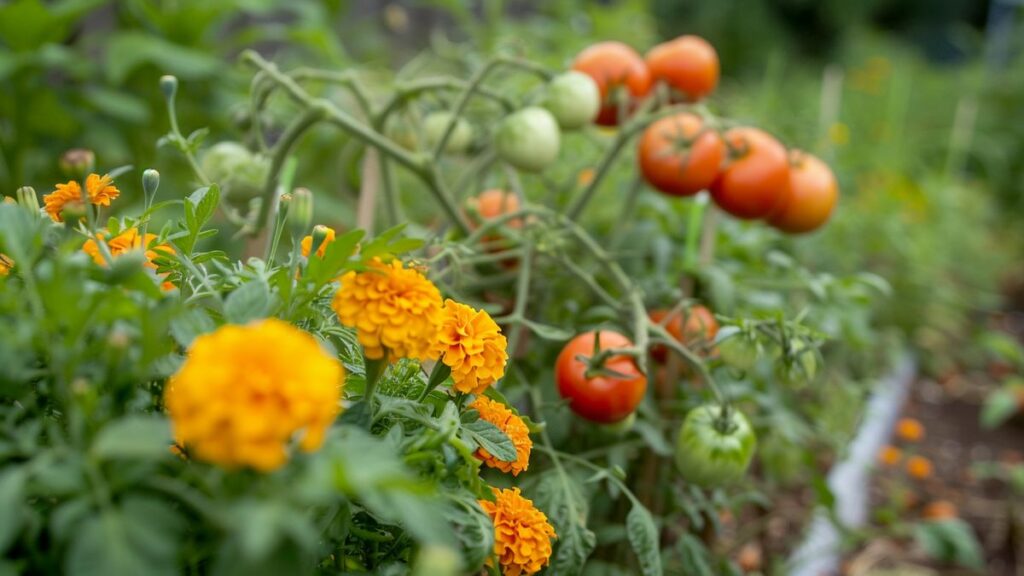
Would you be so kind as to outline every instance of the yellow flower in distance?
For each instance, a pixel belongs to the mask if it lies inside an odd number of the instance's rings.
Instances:
[[[171,419],[176,443],[186,447],[192,456],[230,468],[246,466],[265,471],[277,469],[287,461],[287,445],[293,437],[299,436],[299,447],[306,451],[316,450],[322,444],[326,431],[337,416],[344,374],[341,363],[328,355],[311,335],[281,320],[268,319],[247,325],[227,325],[196,339],[189,350],[184,364],[170,379],[165,390],[165,404]]]
[[[4,254],[0,253],[0,276],[7,276],[10,272],[14,265],[14,261]]]
[[[477,410],[481,419],[495,425],[500,430],[511,439],[515,447],[517,457],[515,461],[509,462],[499,460],[482,447],[478,448],[476,455],[486,465],[506,473],[510,472],[515,476],[528,469],[530,455],[532,450],[532,441],[529,436],[528,428],[521,418],[501,403],[481,395],[470,404],[470,408]]]
[[[933,471],[933,466],[930,460],[922,456],[913,456],[906,462],[906,469],[909,475],[917,479],[925,479],[931,476]]]
[[[82,189],[78,182],[73,180],[63,184],[57,184],[55,190],[49,194],[44,196],[44,209],[54,222],[64,222],[60,214],[68,204],[82,201]],[[107,206],[119,196],[120,192],[113,184],[112,178],[108,175],[89,174],[86,180],[86,190],[91,204],[103,206]]]
[[[899,438],[908,442],[918,442],[924,437],[925,431],[923,424],[918,420],[911,418],[902,418],[897,422],[896,433]]]
[[[885,466],[892,467],[897,465],[901,461],[903,454],[899,448],[890,445],[886,445],[880,450],[878,457],[880,463]]]
[[[356,329],[358,339],[368,359],[381,359],[388,355],[390,360],[400,358],[429,359],[431,355],[442,307],[440,292],[435,285],[417,270],[405,267],[399,259],[386,263],[375,257],[364,272],[349,271],[340,278],[340,287],[331,303],[342,324]]]
[[[129,228],[105,243],[110,254],[114,258],[133,250],[141,250],[145,244],[145,267],[154,270],[158,268],[154,261],[162,254],[172,254],[174,250],[166,244],[151,246],[158,236],[156,234],[146,233],[144,241],[136,228]],[[83,245],[82,250],[91,256],[96,263],[101,266],[106,266],[107,263],[95,239],[88,239]],[[164,290],[170,290],[175,287],[171,282],[164,280],[161,285]],[[97,233],[97,237],[101,240],[105,239],[103,233]]]
[[[434,355],[452,369],[453,388],[459,392],[479,394],[503,376],[508,358],[506,337],[502,335],[499,327],[486,311],[476,310],[469,306],[447,299],[443,307],[440,324],[436,338]]]
[[[509,489],[494,489],[496,500],[492,502],[483,499],[479,502],[484,511],[491,517],[495,527],[495,539],[494,552],[502,567],[502,575],[507,576],[531,575],[538,572],[548,564],[552,550],[551,538],[556,537],[555,532],[544,513],[537,509],[530,500],[522,496],[518,487]]]
[[[317,257],[324,258],[327,247],[331,242],[335,240],[336,234],[335,230],[329,227],[317,225],[323,230],[324,238],[316,251]],[[307,235],[302,239],[300,244],[301,248],[301,252],[304,257],[308,258],[312,249],[313,235]]]

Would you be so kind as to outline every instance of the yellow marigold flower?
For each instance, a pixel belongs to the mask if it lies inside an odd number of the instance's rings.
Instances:
[[[137,228],[129,228],[105,243],[111,256],[115,258],[129,251],[143,249],[143,240],[140,236]],[[166,245],[151,246],[158,235],[147,233],[144,240],[145,245],[145,267],[154,270],[158,269],[154,260],[162,254],[173,254],[173,249]],[[107,263],[96,241],[92,239],[88,239],[81,249],[91,256],[96,263],[101,266],[106,266]],[[174,285],[170,281],[165,281],[161,283],[164,290],[174,289]],[[101,240],[105,239],[103,233],[96,233],[97,237]]]
[[[933,466],[930,460],[921,456],[913,456],[908,459],[906,466],[907,473],[911,476],[918,479],[924,479],[930,477],[933,471]]]
[[[324,230],[324,239],[321,243],[316,252],[318,257],[323,258],[325,254],[328,245],[335,240],[336,234],[335,230],[326,226],[317,226]],[[301,252],[304,257],[309,258],[313,240],[313,235],[306,235],[301,241]]]
[[[10,272],[14,265],[14,261],[4,254],[0,253],[0,276],[7,276]]]
[[[476,310],[469,306],[447,299],[443,307],[433,354],[452,369],[453,388],[459,392],[479,394],[503,376],[508,357],[506,337],[502,335],[499,327],[486,311]]]
[[[924,437],[925,431],[924,427],[919,420],[911,418],[903,418],[898,421],[896,431],[898,437],[909,442],[918,442]]]
[[[436,286],[417,270],[405,267],[397,260],[386,263],[375,257],[369,264],[370,269],[362,272],[351,271],[340,277],[340,287],[331,303],[341,323],[357,329],[357,337],[368,359],[381,359],[387,356],[393,360],[401,357],[420,359],[432,358],[432,351],[442,306],[440,293]]]
[[[495,541],[494,552],[501,564],[503,576],[515,576],[536,574],[548,564],[552,550],[551,539],[556,537],[555,532],[544,513],[537,509],[530,500],[521,495],[519,488],[493,489],[496,497],[495,503],[483,499],[479,502],[484,511],[491,517],[495,527]]]
[[[326,431],[337,416],[344,373],[341,363],[328,355],[311,335],[283,321],[268,319],[244,326],[227,325],[194,341],[181,368],[168,382],[164,398],[173,426],[176,443],[187,448],[190,455],[228,467],[247,466],[266,472],[278,468],[287,460],[287,445],[294,436],[300,435],[299,446],[306,451],[316,450],[322,444]]]
[[[515,461],[509,462],[499,460],[482,447],[477,449],[476,456],[489,467],[498,469],[506,473],[510,472],[515,476],[528,469],[532,445],[528,428],[521,418],[504,405],[484,396],[480,396],[469,405],[478,411],[481,419],[494,425],[511,439],[515,447],[517,457]]]
[[[45,210],[54,222],[63,222],[60,213],[68,204],[82,201],[82,190],[80,184],[73,180],[63,184],[57,184],[55,190],[43,198]],[[113,184],[112,178],[108,175],[89,174],[86,180],[86,189],[90,202],[95,205],[107,206],[119,196],[120,192]]]
[[[893,467],[902,459],[902,451],[894,446],[888,445],[883,447],[878,456],[879,462],[885,466]]]

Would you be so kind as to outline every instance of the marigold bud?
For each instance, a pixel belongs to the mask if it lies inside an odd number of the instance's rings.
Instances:
[[[329,235],[333,235],[331,229],[323,225],[317,225],[313,227],[312,240],[310,248],[310,253],[317,253],[319,249],[328,238]]]
[[[81,180],[88,174],[93,172],[95,163],[95,155],[92,150],[81,148],[67,150],[61,157],[58,163],[61,170],[67,177]]]
[[[176,96],[176,92],[178,87],[178,79],[172,75],[165,75],[160,78],[159,84],[161,91],[168,100],[172,99]]]
[[[148,169],[143,172],[142,180],[144,193],[146,197],[147,204],[150,204],[154,199],[160,183],[160,175],[158,171],[154,169]]]
[[[289,231],[296,237],[301,237],[308,231],[313,219],[313,206],[314,202],[312,192],[305,188],[297,188],[293,191],[291,201],[289,206],[288,221]]]
[[[34,188],[28,186],[24,186],[17,189],[16,195],[18,204],[20,205],[34,214],[38,214],[40,207],[38,197]]]

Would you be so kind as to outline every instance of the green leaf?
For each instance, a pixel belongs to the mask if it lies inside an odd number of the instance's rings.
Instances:
[[[708,562],[708,551],[702,542],[693,535],[689,533],[684,533],[679,542],[679,547],[681,552],[682,564],[682,569],[681,573],[690,576],[716,576]]]
[[[573,336],[572,332],[552,326],[528,320],[524,318],[521,322],[528,328],[539,337],[543,339],[552,341],[563,342]]]
[[[227,320],[232,323],[244,324],[257,319],[265,318],[270,314],[273,304],[268,284],[261,279],[248,281],[229,294],[224,303],[224,313]]]
[[[141,574],[157,576],[172,576],[178,573],[177,560],[180,537],[185,527],[185,521],[169,506],[159,500],[130,496],[125,498],[120,508],[111,508],[99,515],[86,519],[75,533],[65,556],[64,571],[70,576],[131,576]]]
[[[213,321],[206,312],[198,308],[181,310],[170,322],[170,334],[180,346],[187,348],[197,336],[213,331],[216,327]]]
[[[173,74],[184,79],[198,79],[210,77],[222,70],[224,66],[219,58],[211,54],[178,45],[158,36],[138,31],[128,31],[115,34],[109,41],[106,51],[106,72],[111,83],[120,85],[140,66],[151,64],[158,72]]]
[[[556,469],[546,473],[537,484],[533,492],[534,500],[538,508],[545,512],[551,521],[558,536],[557,547],[552,560],[551,570],[553,574],[564,575],[573,575],[580,574],[586,561],[596,546],[596,535],[587,527],[588,505],[583,493],[579,480],[561,470]]]
[[[981,411],[980,420],[983,427],[987,429],[992,429],[997,427],[1004,423],[1017,413],[1019,409],[1017,394],[1012,390],[1005,387],[993,392],[986,397],[983,407]]]
[[[968,568],[979,569],[983,568],[984,564],[981,548],[971,527],[962,520],[958,519],[945,519],[936,521],[927,521],[919,523],[914,527],[914,535],[916,543],[933,559],[957,564]]]
[[[331,281],[339,275],[343,266],[351,257],[364,234],[363,230],[353,230],[338,237],[328,245],[323,258],[312,257],[306,267],[305,276],[319,286]]]
[[[495,534],[493,521],[482,509],[476,499],[463,492],[450,492],[446,494],[451,504],[445,508],[445,519],[454,526],[456,536],[460,544],[466,564],[463,568],[465,573],[477,573],[483,565],[486,560],[493,552]]]
[[[3,554],[16,538],[24,517],[22,511],[25,495],[26,472],[22,467],[8,469],[0,477],[0,510],[4,510],[0,515],[0,554]]]
[[[510,438],[493,424],[484,420],[479,420],[462,426],[474,441],[496,458],[505,462],[513,462],[518,458],[515,446]]]
[[[170,453],[169,448],[172,443],[172,439],[169,422],[164,417],[136,415],[126,417],[108,424],[98,434],[91,447],[93,455],[102,459],[138,459],[167,457]]]
[[[632,507],[626,518],[626,530],[628,539],[637,556],[643,576],[659,576],[663,574],[659,549],[659,535],[658,530],[649,511],[640,502],[634,502]]]

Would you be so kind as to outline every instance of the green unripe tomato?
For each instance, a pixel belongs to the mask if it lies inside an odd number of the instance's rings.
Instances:
[[[413,124],[405,119],[396,118],[392,118],[387,124],[385,131],[386,136],[401,147],[409,151],[416,151],[419,147],[419,136],[416,131]],[[451,138],[447,147],[451,146]],[[454,132],[452,138],[455,138]],[[441,129],[443,132],[443,125]]]
[[[717,346],[721,359],[729,366],[745,371],[751,371],[755,366],[759,356],[759,352],[756,341],[741,333],[732,336],[724,340]]]
[[[743,477],[752,459],[756,446],[756,437],[746,417],[735,409],[713,404],[706,404],[696,408],[687,415],[678,434],[675,458],[681,476],[687,481],[706,488],[716,487],[732,483]]]
[[[817,372],[817,352],[803,340],[794,339],[789,342],[790,352],[789,357],[777,363],[777,372],[783,381],[792,384],[805,384],[814,378]]]
[[[430,150],[435,149],[441,140],[453,115],[448,112],[439,111],[428,114],[425,118],[423,124],[423,136],[426,147]],[[452,132],[445,146],[445,153],[458,154],[465,152],[472,143],[473,135],[473,130],[468,121],[460,117],[456,122]]]
[[[537,107],[527,107],[507,116],[499,126],[495,139],[495,146],[498,157],[519,170],[531,172],[539,172],[554,162],[558,156],[560,145],[560,133],[558,125],[553,115],[545,109]]]
[[[213,145],[202,154],[200,165],[204,174],[213,182],[220,186],[222,194],[228,199],[237,204],[261,195],[270,168],[269,161],[266,157],[253,153],[241,144],[233,141],[225,141]]]
[[[580,128],[594,121],[600,109],[601,99],[599,88],[591,77],[578,71],[569,71],[558,76],[549,82],[542,105],[551,112],[560,127],[565,130],[572,130]]]

